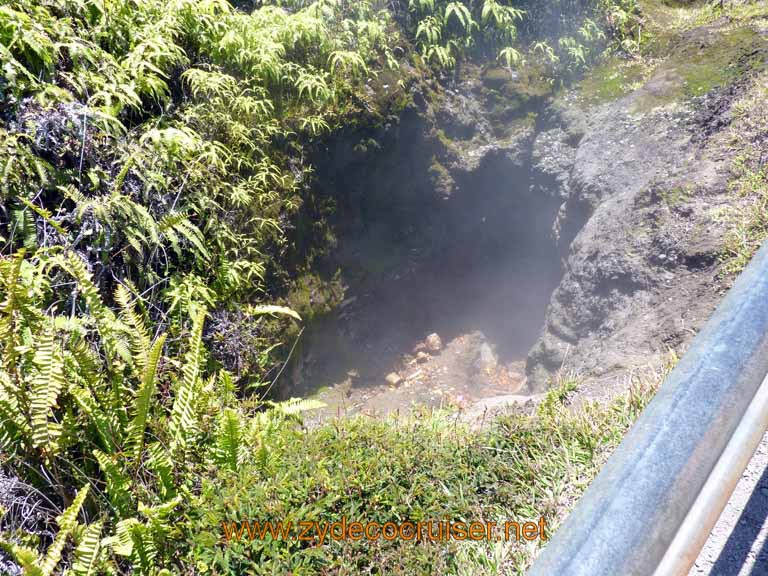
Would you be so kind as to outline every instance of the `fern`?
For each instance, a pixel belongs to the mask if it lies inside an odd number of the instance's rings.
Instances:
[[[59,530],[53,542],[49,548],[39,568],[39,573],[43,576],[51,576],[56,568],[61,559],[61,555],[67,540],[77,525],[77,517],[84,502],[88,494],[89,486],[85,485],[81,489],[72,503],[57,520]]]
[[[279,413],[289,415],[296,415],[307,411],[319,409],[326,407],[326,404],[321,401],[313,399],[298,399],[294,398],[289,400],[277,403],[268,403]]]
[[[523,58],[522,54],[514,48],[509,46],[502,49],[499,54],[498,59],[503,62],[507,68],[511,68],[516,65],[522,62]]]
[[[163,499],[167,499],[176,495],[176,488],[173,475],[173,463],[170,453],[158,442],[148,444],[147,449],[148,456],[146,463],[148,468],[158,475],[159,482],[158,489],[160,494]]]
[[[106,492],[110,502],[120,517],[128,516],[133,510],[133,496],[131,492],[131,481],[121,468],[116,459],[111,456],[106,454],[96,448],[93,452],[93,454],[97,461],[102,474],[106,481]]]
[[[86,414],[95,427],[103,448],[110,452],[114,452],[117,447],[115,435],[116,424],[109,414],[102,409],[94,398],[92,392],[87,386],[88,383],[80,379],[80,384],[74,382],[70,384],[68,391],[84,414]]]
[[[248,313],[255,316],[267,314],[275,314],[289,316],[301,322],[301,316],[291,308],[283,306],[271,305],[258,305],[256,306],[248,306],[247,309]]]
[[[353,76],[362,76],[368,73],[368,68],[363,59],[357,52],[351,51],[335,51],[329,55],[329,65],[332,73],[336,73],[341,69]]]
[[[199,376],[202,348],[202,330],[206,313],[202,309],[194,319],[183,370],[183,376],[171,411],[169,424],[171,436],[171,451],[175,453],[182,451],[186,448],[187,438],[197,425],[195,409],[199,386]]]
[[[126,285],[120,284],[115,291],[115,299],[120,307],[120,313],[121,319],[130,330],[130,334],[132,357],[133,362],[139,373],[145,369],[150,354],[150,350],[152,345],[150,336],[147,330],[144,320],[134,307],[132,295]]]
[[[459,23],[465,33],[471,33],[476,24],[469,9],[462,2],[451,2],[445,7],[444,20],[447,25],[453,19]]]
[[[0,369],[0,450],[12,454],[18,443],[26,445],[31,437],[31,429],[19,402],[21,391],[8,373]]]
[[[218,454],[218,461],[231,469],[231,470],[236,471],[242,459],[242,451],[244,448],[241,436],[240,419],[240,415],[233,408],[225,408],[222,412],[219,419],[219,428],[216,434]]]
[[[56,405],[60,393],[67,386],[60,352],[52,330],[47,330],[37,344],[35,359],[37,370],[31,384],[32,399],[31,405],[32,443],[50,457],[57,452],[57,439],[61,432],[61,424],[50,421],[52,410]]]
[[[74,559],[71,570],[72,576],[94,576],[97,572],[100,557],[101,547],[101,536],[103,525],[101,521],[88,525],[85,529],[78,545],[74,552]]]
[[[140,387],[136,395],[135,406],[135,413],[128,432],[127,444],[132,450],[133,456],[138,462],[143,446],[144,433],[150,408],[150,404],[154,396],[157,367],[166,337],[162,334],[155,342],[147,354],[144,364]]]
[[[43,207],[36,206],[35,204],[23,197],[18,197],[18,200],[24,204],[28,208],[32,210],[39,215],[42,219],[62,236],[66,238],[68,236],[68,232],[57,222],[53,218],[53,216],[50,211]]]

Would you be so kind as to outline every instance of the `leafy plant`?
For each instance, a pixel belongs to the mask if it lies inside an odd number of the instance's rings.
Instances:
[[[152,334],[139,304],[143,303],[127,284],[119,287],[115,296],[118,313],[106,306],[80,257],[51,250],[28,259],[23,252],[0,260],[0,356],[0,408],[3,467],[21,460],[30,466],[15,471],[38,489],[67,503],[66,486],[85,485],[58,521],[59,531],[44,555],[12,540],[7,548],[30,574],[49,575],[57,568],[67,539],[74,534],[73,574],[117,573],[121,557],[129,560],[135,574],[159,574],[155,563],[168,555],[172,541],[180,535],[169,516],[190,493],[191,482],[208,463],[237,466],[260,428],[271,428],[272,422],[319,406],[317,402],[268,403],[269,412],[247,412],[237,401],[231,379],[225,371],[207,372],[202,336],[205,309],[202,305],[187,307],[196,311],[188,330],[183,353],[170,354],[165,333]],[[72,276],[84,310],[79,315],[42,313],[42,305],[50,288],[49,275],[54,267]],[[254,313],[298,315],[284,306],[254,308]],[[85,526],[75,521],[82,507],[98,520]]]

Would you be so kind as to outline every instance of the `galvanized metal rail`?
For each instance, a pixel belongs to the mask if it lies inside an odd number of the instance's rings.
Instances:
[[[768,426],[768,242],[746,268],[658,392],[530,570],[527,576],[597,576],[686,575]]]

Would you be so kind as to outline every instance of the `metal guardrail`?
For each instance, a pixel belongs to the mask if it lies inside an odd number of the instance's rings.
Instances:
[[[529,571],[528,576],[626,576],[687,574],[768,425],[768,246],[766,242],[738,279],[653,399]]]

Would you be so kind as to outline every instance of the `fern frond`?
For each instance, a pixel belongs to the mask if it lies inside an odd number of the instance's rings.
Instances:
[[[132,555],[134,547],[133,528],[140,524],[137,518],[132,517],[119,521],[115,528],[115,533],[111,536],[103,540],[102,544],[111,548],[114,553],[126,557]]]
[[[60,432],[59,425],[49,421],[52,409],[56,406],[58,397],[66,383],[63,364],[58,344],[52,330],[46,330],[37,344],[35,356],[35,362],[37,369],[31,384],[32,395],[31,406],[32,440],[35,447],[43,449],[47,453],[54,454],[57,448],[56,441]]]
[[[8,373],[0,369],[0,451],[9,452],[12,457],[13,447],[20,442],[23,446],[31,435],[31,430],[19,403],[20,390]]]
[[[36,549],[25,546],[17,545],[13,545],[11,549],[15,560],[24,571],[25,576],[44,576],[40,566],[42,560]]]
[[[160,335],[147,355],[142,375],[140,387],[136,395],[134,416],[129,428],[127,439],[127,444],[137,462],[143,448],[145,430],[150,407],[156,387],[155,382],[158,364],[167,335]]]
[[[248,314],[255,316],[273,314],[289,316],[299,321],[303,321],[300,315],[292,309],[288,307],[275,305],[252,305],[247,307]]]
[[[139,502],[138,509],[139,513],[143,514],[152,524],[161,529],[167,529],[168,525],[166,522],[168,516],[182,501],[181,496],[177,496],[169,500],[158,505],[152,506],[146,506],[143,502]]]
[[[228,467],[235,472],[241,462],[243,447],[241,435],[240,416],[238,412],[231,408],[225,408],[220,415],[218,429],[216,433],[217,453],[217,460]]]
[[[276,412],[286,415],[293,415],[326,407],[326,404],[318,400],[312,399],[302,399],[294,398],[289,400],[277,403],[272,403],[271,405]]]
[[[199,386],[199,377],[202,348],[202,331],[206,314],[205,310],[201,310],[194,319],[188,349],[184,359],[184,365],[182,371],[183,377],[172,408],[169,425],[172,438],[171,443],[171,451],[176,452],[185,448],[189,433],[196,428],[196,421],[195,408]]]
[[[51,576],[59,562],[67,539],[77,525],[77,517],[84,501],[88,494],[89,486],[86,484],[79,492],[72,503],[57,520],[59,527],[59,531],[55,537],[44,558],[40,567],[41,574],[44,576]]]
[[[116,449],[114,434],[114,424],[108,415],[101,409],[88,388],[73,382],[69,387],[69,392],[75,400],[80,408],[89,418],[94,425],[104,448],[110,452],[114,452]]]
[[[170,453],[158,442],[154,442],[147,445],[147,449],[148,457],[145,463],[149,469],[156,473],[160,481],[160,493],[163,498],[172,498],[176,493],[176,488],[173,476],[173,464]]]
[[[114,459],[110,456],[99,450],[95,449],[93,453],[98,463],[106,482],[106,492],[111,503],[122,517],[128,514],[132,511],[132,502],[133,498],[130,490],[131,482],[125,475]]]
[[[50,211],[45,208],[36,205],[24,197],[18,196],[18,200],[41,217],[41,218],[62,236],[66,238],[68,235],[68,231],[62,227],[59,223],[54,220]]]
[[[122,335],[127,331],[117,320],[116,316],[104,303],[97,288],[93,282],[91,273],[87,269],[84,261],[78,256],[73,253],[66,257],[57,257],[56,262],[74,277],[77,282],[80,293],[85,301],[90,314],[95,320],[102,342],[107,353],[108,363],[116,357],[120,357],[127,362],[131,361],[130,352]]]
[[[74,576],[95,576],[97,569],[101,550],[100,539],[103,525],[101,521],[87,526],[74,553],[74,559],[71,571]]]
[[[120,307],[120,313],[122,321],[130,328],[130,337],[133,361],[140,372],[144,369],[150,352],[151,342],[151,338],[144,321],[140,314],[136,312],[132,297],[131,291],[124,285],[120,284],[115,291],[115,299]]]

